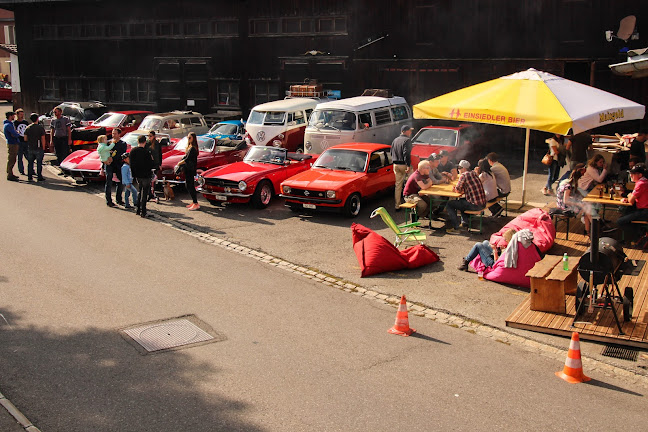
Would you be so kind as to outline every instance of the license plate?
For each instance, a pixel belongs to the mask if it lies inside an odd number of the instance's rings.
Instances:
[[[305,209],[316,209],[316,205],[312,204],[310,204],[304,203],[303,206]]]
[[[227,201],[227,196],[223,195],[215,195],[214,197],[216,200]]]

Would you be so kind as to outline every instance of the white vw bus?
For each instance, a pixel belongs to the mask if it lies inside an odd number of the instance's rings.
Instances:
[[[304,135],[309,116],[318,104],[318,100],[309,98],[290,98],[261,104],[253,108],[246,123],[246,141],[250,144],[265,146],[283,147],[292,152],[303,152]]]
[[[360,96],[318,104],[311,116],[305,134],[305,152],[319,154],[331,146],[351,142],[363,142],[389,144],[400,134],[401,127],[405,124],[411,125],[412,119],[411,109],[403,97],[395,97]]]

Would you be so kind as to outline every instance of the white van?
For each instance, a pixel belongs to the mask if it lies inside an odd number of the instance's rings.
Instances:
[[[401,97],[358,96],[356,97],[318,104],[310,117],[309,123],[305,135],[305,152],[318,154],[333,145],[351,142],[361,142],[390,144],[400,133],[401,127],[406,124],[411,126],[412,118],[412,112],[405,99]]]
[[[318,104],[318,100],[309,98],[291,98],[266,103],[255,106],[250,113],[246,126],[247,133],[245,138],[248,143],[264,146],[284,147],[291,152],[303,152],[304,140],[304,135],[309,116]]]

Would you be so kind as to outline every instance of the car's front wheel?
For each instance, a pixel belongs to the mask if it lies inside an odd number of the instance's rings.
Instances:
[[[361,208],[361,197],[359,193],[355,193],[350,195],[347,200],[344,206],[344,215],[348,217],[357,217],[360,212]]]
[[[252,197],[252,203],[255,208],[260,209],[266,208],[270,204],[273,194],[273,188],[271,183],[266,180],[258,184]]]

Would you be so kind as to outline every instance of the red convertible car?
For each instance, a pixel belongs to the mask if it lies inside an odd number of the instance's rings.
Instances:
[[[199,173],[203,172],[215,167],[241,161],[248,151],[249,145],[243,140],[216,139],[208,135],[197,135],[199,149],[197,171]],[[178,175],[174,174],[174,169],[184,156],[186,151],[188,141],[187,137],[183,137],[176,145],[173,150],[163,155],[161,170],[161,175],[158,180],[158,183],[168,182],[172,184],[179,184],[185,182],[183,171]]]
[[[314,160],[312,156],[301,153],[292,153],[283,148],[259,146],[252,146],[243,161],[212,169],[198,177],[199,191],[209,202],[215,205],[220,202],[250,203],[257,208],[264,208],[269,205],[273,197],[279,190],[282,181],[311,167]]]
[[[341,210],[347,217],[356,217],[360,212],[362,199],[393,189],[395,180],[389,145],[381,144],[357,143],[348,143],[331,147],[321,154],[310,170],[305,171],[288,179],[281,184],[281,196],[285,198],[287,206],[294,211],[298,211],[302,209]]]
[[[147,111],[120,111],[116,112],[108,112],[101,115],[98,119],[88,126],[72,129],[72,144],[73,148],[96,148],[97,144],[96,138],[100,135],[107,135],[109,138],[114,128],[121,128],[122,135],[136,130],[144,118],[153,112]]]
[[[102,166],[97,150],[77,150],[70,154],[60,165],[60,169],[67,175],[75,178],[78,182],[103,181],[105,177],[102,171]],[[163,154],[169,151],[173,148],[174,144],[168,135],[158,134],[157,137],[162,147]],[[121,138],[128,144],[128,152],[132,147],[137,146],[137,141],[140,133],[128,133]]]

